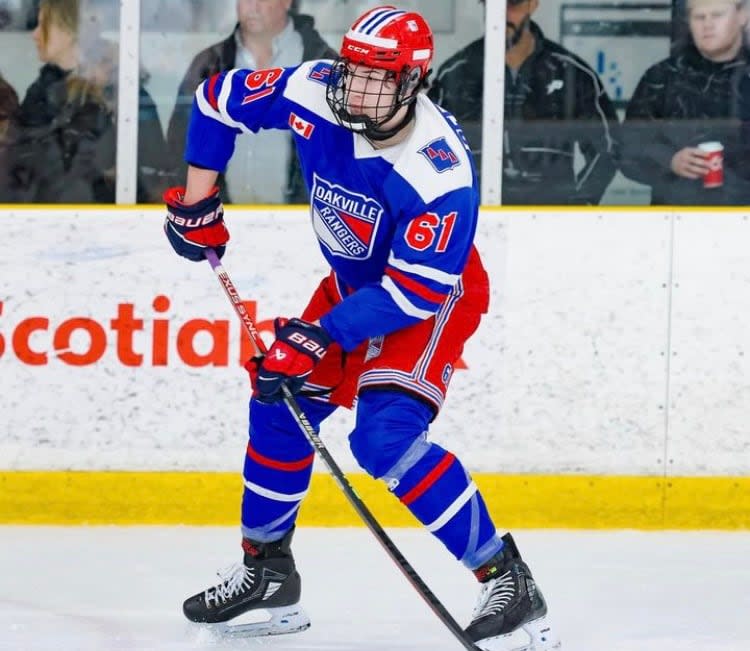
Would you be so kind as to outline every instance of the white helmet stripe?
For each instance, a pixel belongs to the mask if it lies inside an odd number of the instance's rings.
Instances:
[[[358,43],[362,43],[376,47],[385,48],[396,48],[399,42],[395,39],[377,37],[355,32],[350,30],[347,34],[346,38]]]
[[[406,12],[402,10],[388,9],[376,11],[360,25],[356,27],[353,31],[360,32],[371,35],[400,16],[405,14]]]

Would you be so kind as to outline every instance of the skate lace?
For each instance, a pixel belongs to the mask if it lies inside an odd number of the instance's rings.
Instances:
[[[482,585],[482,589],[479,596],[478,602],[472,614],[472,621],[481,617],[497,614],[504,609],[511,600],[515,594],[515,587],[513,577],[509,570],[506,573],[497,578],[491,580]]]
[[[230,599],[253,586],[256,572],[242,563],[237,563],[229,567],[218,571],[217,574],[221,580],[217,585],[207,589],[205,592],[205,599],[206,605],[210,605],[212,601],[217,605],[225,603]]]

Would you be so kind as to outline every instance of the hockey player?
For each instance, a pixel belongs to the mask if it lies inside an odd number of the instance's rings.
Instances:
[[[356,424],[348,439],[355,458],[371,476],[384,480],[393,494],[482,582],[481,595],[467,633],[485,649],[506,649],[509,633],[521,634],[526,642],[512,648],[542,651],[559,647],[546,621],[547,606],[510,534],[499,536],[475,483],[455,456],[427,438],[428,427],[442,406],[455,363],[488,306],[488,279],[473,241],[478,217],[477,178],[467,146],[454,119],[423,94],[433,53],[432,31],[420,14],[385,6],[368,10],[349,28],[336,61],[312,61],[287,69],[231,70],[209,78],[197,89],[184,156],[189,164],[186,188],[172,188],[164,195],[169,209],[164,230],[177,253],[193,261],[203,260],[205,247],[214,247],[221,256],[229,239],[215,181],[229,160],[237,134],[267,128],[292,129],[310,195],[312,224],[330,269],[299,318],[275,320],[276,338],[265,357],[247,363],[253,384],[242,510],[243,559],[216,584],[184,601],[184,614],[193,622],[222,623],[251,635],[287,633],[305,629],[310,623],[299,604],[301,585],[291,550],[296,515],[310,482],[314,451],[281,400],[282,383],[295,395],[314,429],[339,406],[356,407]],[[265,609],[271,618],[264,623],[237,625],[238,616],[256,609]]]

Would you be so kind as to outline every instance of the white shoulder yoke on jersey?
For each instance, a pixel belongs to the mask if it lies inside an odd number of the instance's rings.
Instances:
[[[417,104],[415,114],[415,128],[402,145],[393,148],[398,157],[392,160],[389,153],[383,156],[392,161],[395,171],[403,177],[415,190],[426,204],[453,190],[473,187],[473,165],[467,148],[456,132],[457,124],[451,124],[453,118],[442,111],[423,93],[417,96]],[[457,158],[448,165],[436,166],[429,161],[432,156],[443,156],[444,152],[440,147],[441,141],[446,144],[450,155]]]

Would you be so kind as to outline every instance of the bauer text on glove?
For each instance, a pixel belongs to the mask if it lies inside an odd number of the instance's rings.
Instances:
[[[282,384],[286,385],[292,394],[298,393],[312,372],[315,366],[323,357],[332,340],[323,327],[294,318],[290,320],[277,318],[274,323],[276,338],[259,367],[256,382],[256,386],[260,399],[271,402],[282,398]]]
[[[193,261],[202,261],[205,257],[205,249],[209,247],[214,248],[220,258],[224,254],[229,235],[223,219],[224,211],[219,195],[219,187],[214,187],[209,195],[196,203],[190,204],[183,203],[185,187],[173,187],[166,191],[163,198],[167,206],[167,215],[164,225],[164,230],[171,245],[179,255]]]

